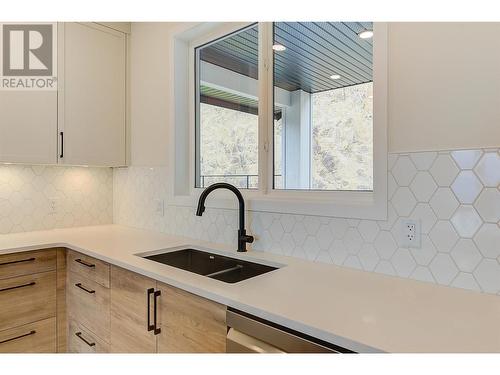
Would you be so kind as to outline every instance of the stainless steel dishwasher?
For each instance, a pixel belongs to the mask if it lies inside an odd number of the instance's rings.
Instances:
[[[267,321],[234,309],[228,308],[226,318],[228,329],[226,341],[226,352],[229,353],[353,353],[352,351],[337,346]]]

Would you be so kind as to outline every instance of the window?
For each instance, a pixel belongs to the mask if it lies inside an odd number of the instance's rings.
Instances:
[[[362,22],[276,22],[273,29],[274,71],[274,110],[286,108],[286,115],[274,128],[275,189],[337,190],[364,191],[373,191],[373,114],[372,42],[371,38],[362,39],[359,33],[373,29],[372,23]]]
[[[188,204],[188,197],[196,198],[203,188],[220,181],[228,182],[242,189],[250,210],[378,219],[385,219],[387,207],[387,27],[384,23],[358,22],[278,22],[251,24],[204,24],[197,32],[189,31],[189,36],[182,35],[176,39],[174,88],[182,94],[185,87],[189,87],[189,102],[182,104],[183,95],[175,95],[175,116],[173,146],[174,163],[173,194],[180,204]],[[226,200],[223,192],[217,192],[214,206],[231,207],[232,199]],[[194,66],[186,66],[183,56],[189,56]]]
[[[196,117],[196,169],[195,187],[204,188],[216,182],[227,182],[244,189],[258,189],[258,26],[254,25],[202,46],[196,49],[197,90],[196,97],[197,108]]]

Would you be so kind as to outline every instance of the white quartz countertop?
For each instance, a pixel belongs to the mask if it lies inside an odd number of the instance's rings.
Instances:
[[[155,279],[201,296],[352,350],[366,352],[500,352],[500,297],[361,271],[260,252],[237,253],[231,250],[229,255],[270,264],[286,265],[275,271],[234,284],[229,284],[138,257],[134,254],[187,245],[210,248],[223,253],[230,250],[225,246],[116,225],[94,226],[0,235],[0,254],[55,247],[66,247]]]

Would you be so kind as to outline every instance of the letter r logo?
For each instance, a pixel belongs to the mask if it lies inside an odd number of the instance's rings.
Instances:
[[[52,60],[53,56],[52,33],[52,25],[38,25],[24,24],[12,25],[8,24],[3,26],[3,76],[52,76],[53,64]]]

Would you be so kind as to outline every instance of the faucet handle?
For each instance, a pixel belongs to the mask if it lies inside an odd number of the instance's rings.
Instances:
[[[253,243],[254,241],[254,237],[250,235],[244,235],[240,238],[247,243]]]
[[[246,251],[246,247],[245,244],[248,243],[253,243],[254,239],[254,237],[250,235],[247,235],[245,229],[241,229],[239,230],[238,231],[238,250],[239,252],[243,252]]]

